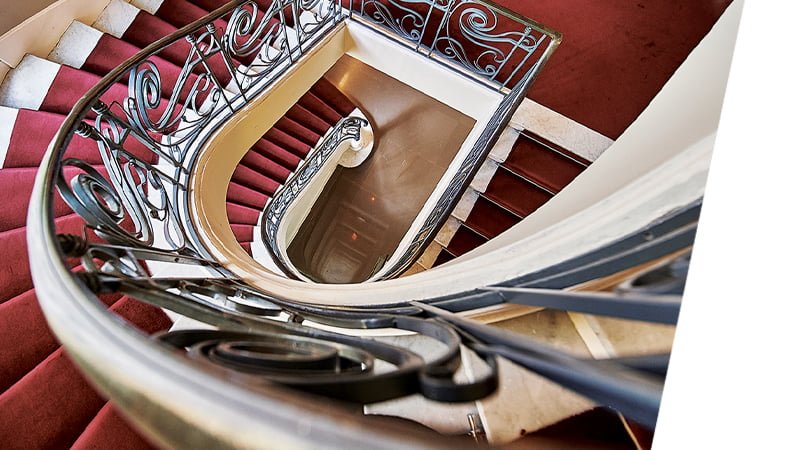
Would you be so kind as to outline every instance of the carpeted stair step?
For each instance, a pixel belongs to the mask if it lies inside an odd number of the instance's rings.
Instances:
[[[322,135],[317,133],[301,124],[286,116],[284,116],[275,123],[274,127],[291,136],[312,148],[315,147]]]
[[[112,0],[92,25],[92,27],[137,47],[143,48],[163,37],[175,32],[178,28],[164,20],[138,8],[133,5],[122,0]],[[188,56],[192,51],[192,46],[188,41],[181,39],[166,47],[157,55],[182,68]],[[207,59],[208,66],[223,85],[228,84],[232,78],[222,57],[217,56]],[[195,72],[199,73],[205,69],[199,64]]]
[[[294,171],[298,166],[302,160],[300,157],[266,139],[261,138],[257,141],[250,150],[250,152],[255,152],[268,159],[279,164],[290,171]]]
[[[0,86],[0,106],[44,111],[66,115],[81,98],[87,92],[99,83],[102,77],[97,75],[30,55],[26,55],[15,69],[8,73]],[[123,102],[128,96],[128,88],[123,84],[115,82],[100,98],[107,106],[117,102]],[[162,98],[158,106],[147,113],[152,118],[160,117],[168,106],[168,100]],[[94,113],[90,111],[88,117],[94,117]]]
[[[0,254],[4,255],[0,260],[0,285],[2,289],[0,293],[0,301],[4,301],[21,294],[33,288],[28,260],[28,247],[26,237],[26,226],[0,232]],[[55,219],[57,232],[81,235],[84,223],[83,219],[75,213]]]
[[[230,223],[233,224],[253,225],[257,223],[261,211],[257,209],[228,202],[226,204],[226,211]]]
[[[101,408],[105,402],[86,381],[67,355],[63,348],[59,348],[0,396],[0,411],[3,416],[0,438],[12,448],[68,448],[79,436]]]
[[[507,169],[501,164],[483,194],[486,198],[502,206],[520,216],[525,217],[533,212],[553,197],[551,193],[530,182],[524,178],[519,176]]]
[[[311,149],[311,145],[307,144],[282,130],[276,127],[271,127],[264,136],[264,138],[277,145],[289,151],[300,158],[305,158]]]
[[[286,115],[289,118],[320,136],[323,136],[331,126],[327,122],[304,107],[299,102],[290,108]]]
[[[452,260],[457,257],[453,255],[446,249],[442,248],[431,267],[434,267],[443,264]]]
[[[4,192],[5,198],[4,207],[0,209],[0,232],[2,232],[25,227],[27,209],[38,169],[33,167],[25,167],[21,168],[5,168],[0,171],[0,192]],[[73,214],[72,210],[58,194],[54,203],[54,218]],[[80,169],[68,166],[64,171],[68,180],[80,173]]]
[[[470,228],[462,225],[458,229],[453,236],[445,250],[454,256],[460,256],[488,241],[488,239]]]
[[[323,77],[321,78],[311,87],[310,92],[323,101],[337,112],[340,117],[345,117],[352,113],[356,106],[349,98],[327,79]]]
[[[196,4],[186,0],[130,0],[130,3],[140,9],[160,18],[178,28],[185,26],[201,18],[206,16],[209,12]]]
[[[157,448],[142,438],[113,407],[110,402],[106,402],[71,447],[71,450],[89,450],[108,449],[112,448],[116,450],[156,450]]]
[[[329,127],[335,125],[342,117],[336,110],[327,104],[317,96],[311,92],[308,92],[299,99],[298,104],[308,111],[326,122]]]
[[[215,7],[210,9],[200,6],[197,2],[186,0],[130,0],[131,5],[164,21],[177,28],[181,28],[208,15],[213,10],[223,5],[228,2],[221,2]],[[246,55],[238,55],[232,56],[242,65],[249,66],[258,57],[258,52],[253,52]],[[223,32],[228,28],[228,24],[224,17],[213,22],[217,29]],[[255,23],[259,24],[263,18],[265,9],[260,7],[256,15]],[[277,18],[272,17],[266,29],[280,22]]]
[[[580,160],[574,155],[568,155],[566,151],[558,149],[540,140],[521,134],[504,163],[504,167],[535,183],[553,193],[557,193],[562,189],[587,167],[588,163]]]
[[[283,184],[292,172],[291,170],[276,162],[271,158],[265,156],[259,152],[254,150],[250,150],[245,155],[240,162],[240,164],[253,170],[281,184]]]
[[[60,114],[26,109],[22,109],[0,106],[0,167],[7,168],[38,167],[51,141],[67,116]],[[91,139],[73,138],[64,156],[80,159],[90,164],[102,164],[102,158],[97,149],[97,143]],[[153,154],[141,146],[138,151],[134,148],[133,152],[143,158],[148,153]]]
[[[229,185],[226,197],[226,201],[232,203],[262,210],[271,197],[264,194],[232,181]]]
[[[101,76],[104,76],[138,53],[142,49],[136,46],[75,20],[64,33],[56,46],[48,56],[48,60]],[[161,85],[164,90],[161,94],[167,98],[171,98],[180,78],[182,69],[177,65],[158,56],[152,56],[147,60],[158,68]],[[197,74],[191,74],[185,83],[178,97],[179,102],[185,103],[192,87],[197,78]],[[124,85],[128,82],[127,78],[120,80]],[[202,103],[204,97],[200,96],[197,103]]]
[[[280,188],[280,183],[258,172],[243,165],[240,165],[235,168],[231,181],[260,193],[271,197]]]
[[[66,448],[78,439],[106,402],[96,394],[67,356],[63,348],[59,348],[13,385],[0,395],[0,424],[0,438],[8,448]],[[123,296],[109,308],[140,330],[149,334],[167,329],[171,326],[171,321],[161,310]],[[18,414],[24,410],[27,414]]]
[[[50,331],[37,299],[35,290],[31,289],[5,302],[0,304],[0,343],[6,351],[0,352],[0,393],[4,392],[27,373],[32,370],[49,355],[58,349],[60,344]],[[122,296],[118,294],[106,294],[99,297],[108,307]]]
[[[508,210],[482,196],[479,196],[473,207],[473,208],[464,224],[482,236],[489,239],[493,238],[510,228],[521,220],[521,217],[514,214]]]
[[[248,243],[253,241],[254,235],[254,226],[250,225],[236,224],[231,224],[231,228],[236,238],[239,243]]]

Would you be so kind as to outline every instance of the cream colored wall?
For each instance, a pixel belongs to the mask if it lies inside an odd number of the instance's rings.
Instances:
[[[22,2],[10,0],[2,0],[4,4],[2,17],[4,21],[10,18],[8,25],[22,20],[19,25],[9,30],[0,29],[0,33],[4,33],[0,38],[0,61],[11,67],[15,67],[27,52],[45,59],[72,21],[79,20],[91,25],[110,0],[65,0],[49,1],[35,0]],[[8,17],[6,12],[8,4],[13,4],[12,12]],[[26,19],[24,17],[42,7],[41,11]]]
[[[199,154],[195,171],[190,181],[190,214],[201,237],[209,248],[213,250],[215,257],[246,278],[253,272],[265,272],[264,268],[254,261],[238,244],[231,230],[225,207],[227,188],[236,166],[247,151],[309,88],[317,80],[343,55],[345,50],[345,40],[344,25],[340,25],[338,29],[325,38],[325,45],[320,45],[312,52],[305,55],[271,87],[261,94],[237,115],[214,134]]]
[[[3,12],[0,15],[0,35],[2,35],[27,19],[31,17],[51,4],[56,0],[31,0],[22,2],[17,0],[0,0],[0,10]]]

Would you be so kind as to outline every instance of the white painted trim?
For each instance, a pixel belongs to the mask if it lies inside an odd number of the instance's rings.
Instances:
[[[506,160],[518,138],[520,133],[520,131],[508,125],[502,132],[497,142],[490,152],[489,157],[498,163],[502,163]]]
[[[58,72],[60,65],[32,55],[26,55],[14,70],[10,71],[0,87],[0,105],[37,110],[41,105]]]
[[[16,67],[26,54],[32,54],[43,58],[48,55],[73,20],[77,20],[91,24],[106,6],[110,0],[58,0],[43,10],[0,37],[0,60],[11,67]]]
[[[55,47],[48,56],[48,60],[79,69],[85,64],[86,60],[97,45],[103,34],[102,32],[85,24],[78,21],[73,21]]]
[[[0,62],[0,84],[1,84],[10,70],[12,70],[10,66],[9,66],[3,62]]]
[[[154,15],[162,5],[164,0],[130,0],[130,4],[142,10]]]
[[[567,117],[531,100],[526,98],[512,117],[511,126],[521,130],[529,130],[551,142],[590,161],[594,161],[613,144],[613,140]]]
[[[387,39],[376,38],[375,33],[356,21],[349,21],[347,26],[348,40],[347,54],[421,92],[479,121],[495,110],[502,98],[500,94],[463,76],[441,66],[408,48]]]
[[[18,109],[0,106],[0,168],[4,167],[4,162],[6,158],[11,138],[18,113]]]
[[[480,193],[471,187],[468,187],[460,199],[451,213],[451,216],[463,222],[466,221],[469,215],[480,195]]]
[[[122,37],[138,14],[140,10],[134,6],[121,0],[111,0],[107,7],[102,11],[92,25],[95,28],[118,38]]]

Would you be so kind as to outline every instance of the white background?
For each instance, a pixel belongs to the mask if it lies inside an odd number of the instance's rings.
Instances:
[[[800,8],[797,1],[746,0],[700,222],[654,444],[655,449],[800,448],[797,435],[800,428],[800,329],[798,325],[800,266],[800,182],[800,70]]]

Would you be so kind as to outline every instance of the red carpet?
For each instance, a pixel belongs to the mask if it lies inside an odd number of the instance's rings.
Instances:
[[[355,106],[351,100],[323,77],[315,83],[284,116],[245,154],[234,171],[226,196],[226,204],[229,220],[237,240],[248,253],[252,254],[250,246],[259,214],[269,200],[299,165],[304,158],[331,126],[354,110]]]
[[[562,33],[563,41],[529,92],[528,97],[612,139],[616,139],[640,114],[690,52],[709,31],[731,0],[524,0],[495,0],[500,4]]]
[[[575,178],[589,165],[588,161],[572,153],[559,148],[539,137],[534,138],[520,133],[505,161],[500,164],[484,192],[480,193],[468,217],[460,226],[447,246],[442,251],[433,266],[442,264],[479,246],[515,225],[528,215],[543,205]]]

